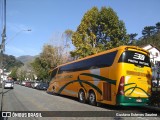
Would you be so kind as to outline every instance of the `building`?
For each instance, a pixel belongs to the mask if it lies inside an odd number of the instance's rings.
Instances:
[[[160,61],[160,49],[157,48],[157,47],[150,44],[147,45],[142,47],[143,49],[148,50],[150,54],[150,58],[151,62],[155,64],[159,61]]]
[[[6,80],[7,80],[8,77],[11,72],[6,72],[1,69],[0,70],[0,76],[1,82],[2,82]]]
[[[153,71],[152,75],[155,80],[157,77],[159,77],[160,75],[158,76],[158,72],[157,74],[158,70],[158,66],[159,67],[157,64],[159,61],[160,63],[160,49],[159,49],[155,46],[151,44],[148,44],[148,45],[141,47],[144,49],[149,51],[150,55],[150,60],[152,64],[152,71]]]

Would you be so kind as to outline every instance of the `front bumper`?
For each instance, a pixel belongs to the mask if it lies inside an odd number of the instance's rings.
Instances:
[[[11,84],[7,84],[3,86],[5,87],[3,88],[13,88],[15,86]]]

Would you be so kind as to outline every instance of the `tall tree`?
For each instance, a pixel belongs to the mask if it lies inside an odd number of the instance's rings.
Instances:
[[[94,7],[86,13],[85,14],[82,19],[81,22],[81,23],[78,27],[76,32],[73,33],[72,38],[72,42],[76,49],[76,50],[71,52],[71,55],[74,57],[78,57],[76,58],[83,57],[84,57],[90,54],[96,50],[94,49],[96,44],[96,35],[97,29],[96,31],[97,25],[97,21],[99,13],[98,12],[98,8],[96,7]]]
[[[44,44],[43,50],[39,57],[36,58],[31,64],[33,68],[34,71],[39,79],[43,79],[44,80],[49,78],[48,72],[52,67],[56,67],[56,66],[66,62],[67,60],[66,56],[65,58],[64,56],[63,52],[64,54],[63,48],[59,46],[45,45]]]
[[[35,61],[31,63],[32,66],[34,71],[37,76],[37,77],[39,80],[43,80],[48,78],[48,69],[46,69],[46,63],[43,63],[39,57],[38,57],[34,60]]]
[[[65,32],[63,33],[64,37],[64,41],[65,39],[64,44],[64,50],[65,48],[68,53],[68,47],[69,49],[72,45],[72,43],[71,39],[74,32],[75,31],[73,31],[69,29],[65,30]]]
[[[160,32],[160,22],[158,22],[157,21],[156,26],[157,33]]]
[[[66,30],[65,30],[64,34],[66,39],[65,44],[66,47],[68,47],[70,43],[73,33],[75,32],[69,29],[68,29]]]
[[[115,11],[111,8],[102,7],[100,12],[99,13],[99,18],[101,19],[98,19],[98,33],[99,33],[97,38],[99,39],[97,40],[101,40],[100,41],[105,47],[105,49],[108,49],[119,46],[123,44],[127,44],[128,42],[128,38],[129,40],[127,33],[126,35],[126,31],[125,26],[123,21],[119,20],[118,16],[117,15]],[[109,46],[108,44],[109,42]]]
[[[86,12],[82,19],[80,24],[77,29],[76,32],[73,33],[72,38],[73,45],[74,45],[76,49],[75,50],[71,52],[71,54],[73,57],[82,58],[86,56],[94,54],[104,50],[119,46],[120,45],[128,43],[128,41],[129,37],[126,35],[126,31],[124,23],[120,20],[119,19],[117,15],[113,10],[114,9],[110,8],[102,7],[100,11],[99,11],[97,7],[93,7],[92,9]]]
[[[56,67],[56,66],[66,62],[66,59],[64,59],[64,55],[63,52],[64,54],[63,47],[59,46],[45,45],[44,45],[42,53],[41,52],[40,57],[41,61],[47,65],[46,68]]]
[[[150,37],[150,36],[154,35],[155,31],[155,26],[148,26],[144,27],[144,29],[142,30],[142,34],[144,38]]]
[[[136,36],[139,34],[135,33],[131,33],[130,35],[129,33],[130,44],[132,45],[136,45]]]

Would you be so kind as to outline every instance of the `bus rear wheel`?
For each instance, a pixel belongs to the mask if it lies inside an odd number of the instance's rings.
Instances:
[[[85,98],[85,94],[83,90],[80,90],[78,94],[78,96],[79,102],[84,103],[86,102]]]
[[[96,106],[97,102],[96,101],[96,96],[94,92],[92,91],[88,93],[90,94],[89,95],[88,100],[90,105]]]

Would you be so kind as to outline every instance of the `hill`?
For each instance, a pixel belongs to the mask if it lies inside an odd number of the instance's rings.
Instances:
[[[20,56],[16,58],[18,60],[24,63],[26,63],[30,62],[34,60],[36,56],[24,55],[25,56]]]
[[[21,61],[17,60],[14,56],[5,54],[2,54],[4,55],[0,57],[0,60],[1,62],[3,57],[3,63],[1,64],[5,67],[3,68],[6,69],[8,71],[15,67],[19,67],[23,65],[24,65]]]

